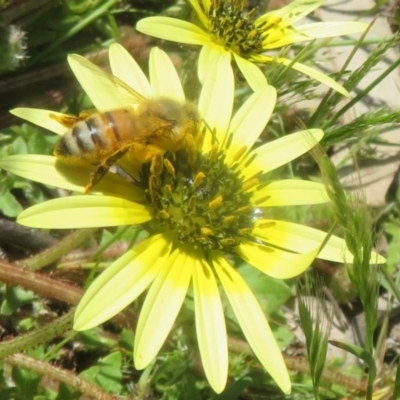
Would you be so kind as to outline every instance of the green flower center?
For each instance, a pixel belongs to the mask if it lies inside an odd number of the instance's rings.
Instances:
[[[214,146],[211,152],[205,155],[199,154],[196,162],[190,167],[184,151],[168,155],[164,160],[164,167],[162,173],[157,177],[151,175],[148,166],[142,169],[141,185],[146,188],[147,200],[151,205],[154,211],[154,216],[148,227],[151,231],[168,233],[172,234],[177,244],[192,244],[207,251],[216,249],[231,251],[239,244],[242,238],[246,237],[251,233],[254,223],[254,214],[250,199],[250,193],[246,192],[238,170],[226,165],[224,152],[218,150],[218,146]]]
[[[257,25],[254,24],[254,16],[257,10],[255,7],[245,14],[243,0],[211,0],[210,7],[208,13],[209,27],[209,31],[216,42],[224,46],[226,50],[231,50],[243,56],[247,56],[253,53],[260,53],[264,51],[263,46],[263,42],[267,35],[268,24],[267,22]]]

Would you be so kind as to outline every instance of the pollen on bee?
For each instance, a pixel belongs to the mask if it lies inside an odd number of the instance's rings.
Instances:
[[[163,168],[163,160],[161,155],[157,154],[157,155],[153,157],[150,168],[151,175],[154,176],[160,176]]]
[[[220,206],[223,200],[223,197],[221,196],[216,197],[213,201],[212,199],[211,203],[210,201],[208,205],[210,209],[214,209]]]

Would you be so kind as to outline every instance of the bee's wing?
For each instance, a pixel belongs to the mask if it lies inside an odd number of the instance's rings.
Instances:
[[[141,115],[137,115],[130,121],[129,132],[131,132],[133,142],[137,139],[142,140],[140,139],[146,138],[148,142],[152,144],[156,144],[159,138],[164,139],[168,139],[172,133],[171,126],[171,122],[161,118],[155,116]]]
[[[85,58],[77,54],[73,54],[68,57],[69,64],[81,86],[90,98],[97,110],[101,112],[117,109],[126,108],[135,104],[142,103],[145,99],[142,95],[116,77],[100,68]]]

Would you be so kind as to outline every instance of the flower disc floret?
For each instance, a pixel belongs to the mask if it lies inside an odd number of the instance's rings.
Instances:
[[[210,153],[205,155],[200,154],[198,160],[194,166],[189,166],[184,155],[178,153],[175,157],[170,156],[164,162],[168,164],[152,189],[147,187],[152,180],[147,171],[142,174],[142,184],[147,193],[147,200],[153,206],[154,216],[149,225],[152,229],[158,232],[169,232],[173,237],[177,245],[191,244],[201,248],[206,251],[219,250],[230,252],[253,230],[253,209],[251,205],[251,194],[243,190],[243,183],[238,171],[226,165],[224,153],[215,145]]]
[[[224,46],[227,50],[231,50],[243,56],[247,56],[255,52],[260,53],[263,49],[263,41],[267,34],[265,30],[266,22],[264,22],[257,27],[254,23],[254,16],[258,10],[254,8],[245,14],[243,10],[243,3],[241,0],[221,1],[216,0],[211,2],[209,10],[203,10],[208,15],[209,27],[209,31],[215,42]]]

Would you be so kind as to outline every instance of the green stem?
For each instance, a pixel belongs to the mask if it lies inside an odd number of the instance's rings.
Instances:
[[[108,11],[107,10],[120,0],[110,0],[92,12],[82,19],[62,36],[54,42],[37,57],[32,62],[33,65],[45,57],[49,53],[58,47],[65,41],[76,34],[83,29],[92,22]]]
[[[328,121],[323,125],[322,129],[324,130],[329,127],[333,125],[341,116],[363,98],[376,86],[382,81],[394,70],[400,65],[400,57],[388,68],[380,75],[369,85],[351,100],[343,107]]]
[[[385,278],[392,292],[395,296],[398,301],[400,301],[400,292],[390,273],[389,273],[385,267],[384,267],[380,269],[381,272]]]
[[[60,241],[55,245],[32,257],[20,261],[16,264],[33,271],[37,270],[49,265],[53,262],[60,258],[67,253],[74,249],[87,239],[91,237],[98,229],[79,229],[66,237]]]
[[[82,297],[83,289],[73,286],[44,274],[30,271],[2,261],[0,261],[0,281],[9,284],[21,286],[32,291],[42,297],[55,299],[72,305],[76,305]],[[125,327],[131,328],[136,325],[137,315],[129,310],[125,310],[113,318],[114,322]]]
[[[99,246],[99,247],[93,254],[90,258],[90,259],[95,260],[102,255],[104,251],[108,248],[121,237],[125,234],[125,232],[131,227],[128,225],[124,227],[123,227],[119,230],[109,239],[103,244]]]
[[[0,359],[13,354],[22,352],[39,345],[51,341],[54,337],[59,336],[72,329],[74,309],[63,316],[55,320],[51,323],[39,329],[23,335],[18,336],[10,340],[1,342],[0,345]]]
[[[326,106],[328,102],[331,98],[332,92],[333,94],[333,89],[330,88],[318,106],[315,112],[311,117],[309,122],[309,126],[312,127],[316,125],[319,120],[321,115],[323,111],[330,110],[331,108]],[[372,27],[372,22],[362,35],[357,42],[357,43],[352,49],[350,53],[338,74],[337,79],[338,81],[342,77],[344,72],[354,56],[356,52],[360,47],[363,43],[365,46],[365,37]]]
[[[77,304],[82,295],[82,289],[76,287],[55,279],[47,275],[30,271],[2,261],[0,261],[0,281],[9,284],[21,286],[32,291],[42,297],[55,299],[73,305]]]
[[[332,370],[325,368],[322,373],[322,380],[327,383],[343,385],[348,391],[355,391],[366,392],[366,381],[355,379],[335,370]],[[310,375],[310,369],[308,361],[305,357],[293,357],[284,355],[285,362],[288,368],[293,371],[298,371]],[[251,356],[253,355],[252,351],[248,343],[236,338],[230,337],[228,339],[228,345],[230,350],[237,354],[243,354]]]
[[[98,400],[111,400],[116,399],[114,395],[105,393],[103,390],[96,386],[95,386],[85,379],[72,373],[72,372],[65,370],[50,364],[22,354],[15,354],[6,358],[5,362],[11,365],[28,369],[56,381],[61,382],[85,395],[84,397],[87,397]],[[117,397],[121,399],[123,397]]]

